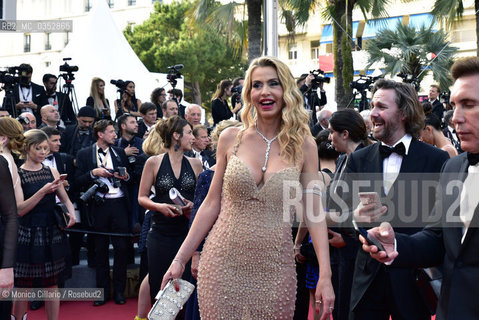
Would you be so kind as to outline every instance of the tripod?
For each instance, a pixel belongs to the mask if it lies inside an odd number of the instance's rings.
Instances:
[[[75,88],[72,82],[75,79],[73,74],[72,73],[69,73],[65,74],[61,74],[60,76],[64,79],[65,83],[62,87],[62,92],[64,96],[64,97],[60,106],[59,107],[59,112],[61,116],[63,114],[66,98],[70,99],[74,113],[77,114],[79,110]]]
[[[346,108],[350,108],[351,104],[353,103],[359,93],[361,96],[361,98],[358,107],[358,111],[361,112],[361,111],[369,109],[369,103],[367,99],[367,95],[366,90],[356,91],[358,90],[356,90],[353,96],[353,97],[348,104]]]
[[[3,100],[2,106],[10,112],[12,117],[16,119],[19,114],[17,110],[15,100],[13,92],[13,86],[10,84],[5,84],[4,91],[5,89],[5,96]]]

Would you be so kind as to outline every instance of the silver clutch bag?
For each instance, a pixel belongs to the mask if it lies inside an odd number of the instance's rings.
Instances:
[[[179,286],[179,291],[176,291],[173,284],[171,280],[167,283],[164,289],[159,291],[156,297],[157,300],[154,304],[148,315],[148,320],[174,320],[179,312],[187,301],[193,292],[195,288],[195,286],[187,281],[181,279],[177,279]]]

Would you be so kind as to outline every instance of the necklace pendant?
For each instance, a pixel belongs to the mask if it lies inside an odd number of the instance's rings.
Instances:
[[[264,165],[262,168],[262,169],[263,174],[266,170],[266,167]]]

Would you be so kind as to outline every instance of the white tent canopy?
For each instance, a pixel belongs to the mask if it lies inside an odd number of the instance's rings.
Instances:
[[[150,73],[137,56],[115,23],[105,0],[97,0],[87,18],[86,23],[80,26],[75,26],[70,43],[64,49],[61,54],[62,57],[72,57],[70,64],[79,66],[79,71],[75,73],[74,85],[80,107],[84,106],[90,91],[91,79],[95,77],[100,77],[106,82],[105,94],[108,99],[113,110],[113,102],[118,96],[115,86],[110,84],[110,80],[130,80],[136,83],[136,97],[144,102],[149,101],[152,90],[157,87],[164,87],[168,91],[171,87],[166,80],[166,74],[156,78],[155,74]],[[183,79],[178,79],[178,88],[183,90]]]

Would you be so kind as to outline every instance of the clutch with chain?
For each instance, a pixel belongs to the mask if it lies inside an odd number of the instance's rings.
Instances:
[[[179,291],[176,291],[174,285],[171,280],[167,284],[164,289],[159,291],[156,297],[157,300],[154,304],[148,315],[148,320],[174,320],[179,312],[187,301],[193,292],[195,288],[195,286],[187,281],[181,279],[177,279],[174,281],[178,281],[179,287]]]

